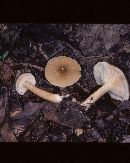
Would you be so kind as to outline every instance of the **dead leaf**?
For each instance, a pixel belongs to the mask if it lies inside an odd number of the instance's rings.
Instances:
[[[14,76],[14,72],[12,68],[9,64],[5,63],[4,63],[0,61],[0,72],[2,77],[6,84],[10,86],[10,84],[11,86],[13,81],[12,80]]]
[[[17,142],[17,140],[14,134],[12,129],[11,128],[8,123],[5,123],[3,127],[1,132],[2,136],[3,137],[5,142]]]

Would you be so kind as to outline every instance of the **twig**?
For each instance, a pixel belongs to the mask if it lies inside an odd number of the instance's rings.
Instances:
[[[50,59],[49,58],[45,52],[45,51],[42,50],[42,44],[38,44],[39,46],[39,52],[43,55],[46,60]]]
[[[15,63],[15,65],[10,65],[12,66],[16,66],[21,65],[26,67],[27,66],[35,68],[41,71],[44,71],[44,68],[41,67],[36,65],[33,65],[29,63]]]
[[[97,56],[90,56],[86,57],[88,56],[84,57],[86,56],[81,57],[81,59],[90,59],[103,58],[110,58],[114,56],[115,55],[117,54],[113,53],[115,54],[112,53],[111,55],[103,56],[102,54]]]

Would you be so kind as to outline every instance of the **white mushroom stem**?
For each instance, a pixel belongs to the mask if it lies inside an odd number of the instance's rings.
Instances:
[[[29,82],[27,80],[24,85],[24,87],[32,92],[36,95],[44,99],[52,102],[57,103],[61,102],[63,97],[58,95],[59,94],[54,94],[40,89],[35,86]]]
[[[113,86],[113,82],[111,83],[109,83],[105,84],[98,89],[97,91],[92,94],[82,103],[81,104],[82,106],[86,106],[86,109],[85,110],[87,111],[93,103],[94,103],[102,96],[109,91],[110,91]]]

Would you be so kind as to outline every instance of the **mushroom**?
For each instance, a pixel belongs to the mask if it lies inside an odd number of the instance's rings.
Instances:
[[[81,76],[81,72],[80,74],[81,68],[79,64],[76,60],[69,57],[63,56],[58,56],[60,57],[55,57],[49,60],[45,68],[45,76],[48,81],[52,84],[56,86],[64,88],[64,87],[72,85],[78,81]]]
[[[25,73],[21,75],[20,75],[17,80],[16,83],[16,90],[20,95],[24,95],[27,90],[29,90],[38,96],[46,100],[56,103],[58,103],[62,101],[63,96],[59,96],[58,94],[54,94],[40,89],[35,86],[36,82],[35,77],[30,73]]]
[[[98,62],[94,67],[94,77],[98,85],[103,85],[97,91],[92,94],[82,103],[81,104],[82,106],[86,106],[86,111],[90,108],[91,104],[95,103],[97,100],[107,92],[109,93],[112,98],[118,100],[122,101],[130,99],[129,98],[129,86],[127,80],[122,71],[118,68],[106,62]]]

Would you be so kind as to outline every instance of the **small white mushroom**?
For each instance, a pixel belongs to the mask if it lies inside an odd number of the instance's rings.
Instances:
[[[122,71],[118,68],[106,62],[98,62],[94,67],[94,77],[98,85],[103,85],[97,91],[92,94],[82,103],[81,104],[82,106],[86,106],[86,111],[90,108],[91,104],[95,103],[97,100],[107,92],[109,93],[112,98],[118,100],[122,101],[130,99],[129,98],[129,86],[127,80]]]
[[[24,95],[26,91],[30,90],[32,92],[38,96],[46,100],[56,103],[58,103],[62,101],[63,96],[57,95],[59,94],[54,94],[40,89],[35,86],[36,82],[35,77],[30,73],[25,73],[21,75],[20,75],[16,82],[16,90],[20,95]]]
[[[83,134],[83,129],[79,128],[78,128],[76,130],[75,128],[75,133],[77,136],[81,136],[79,135]]]

